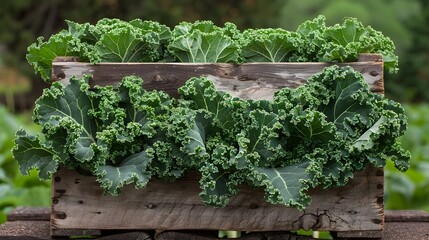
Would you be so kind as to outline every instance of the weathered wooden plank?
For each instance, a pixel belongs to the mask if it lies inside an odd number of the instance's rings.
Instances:
[[[50,219],[51,210],[47,208],[41,207],[18,207],[13,210],[7,215],[7,221],[17,221],[21,220],[30,221],[35,221],[39,220],[40,221],[49,221]]]
[[[258,99],[271,99],[275,91],[284,87],[296,87],[305,83],[308,78],[314,74],[320,72],[323,68],[333,64],[325,63],[247,63],[243,64],[203,63],[101,63],[94,65],[89,63],[69,62],[53,62],[53,79],[62,81],[67,83],[72,76],[81,76],[86,73],[94,75],[89,85],[111,85],[116,86],[125,75],[136,75],[142,77],[145,81],[143,85],[148,90],[161,90],[166,92],[172,96],[177,97],[177,88],[181,86],[191,77],[205,76],[214,82],[218,90],[225,91],[236,97]],[[383,93],[384,88],[383,81],[383,62],[355,62],[351,63],[337,64],[342,66],[347,65],[362,73],[365,79],[373,92]]]
[[[421,210],[386,210],[385,213],[385,221],[388,222],[429,222],[429,213],[425,211]]]
[[[385,210],[384,239],[393,240],[401,240],[405,239],[410,240],[415,240],[428,239],[429,235],[429,222],[427,222],[425,218],[420,217],[421,214],[426,215],[427,213],[417,210]],[[47,220],[34,221],[30,219],[26,220],[24,216],[29,216],[32,214],[23,214],[21,220],[17,221],[11,221],[0,225],[0,239],[11,240],[34,239],[50,239],[49,234],[49,221]],[[282,236],[291,234],[285,232],[262,232],[250,234],[253,237],[262,237],[262,239],[276,239],[273,237],[280,236],[277,239],[289,239]],[[40,209],[33,210],[32,207],[26,207],[21,211],[36,212],[40,210]],[[105,236],[97,239],[105,239],[110,236]],[[48,207],[41,212],[50,210]],[[415,220],[410,220],[415,216],[416,216]],[[111,236],[120,236],[116,234]]]
[[[50,222],[45,220],[46,221],[23,220],[18,221],[13,221],[4,223],[0,225],[0,240],[47,240],[54,239],[58,240],[65,239],[69,239],[69,236],[74,236],[73,240],[74,239],[88,239],[87,237],[92,236],[89,234],[75,234],[64,236],[64,238],[59,237],[51,238],[50,233]],[[151,234],[144,232],[126,232],[122,233],[110,234],[106,236],[97,237],[96,239],[101,240],[152,240]],[[84,238],[76,238],[81,235]]]
[[[7,222],[3,224],[0,224],[0,239],[5,240],[21,240],[26,239],[39,240],[43,240],[50,239],[49,230],[50,226],[48,221],[10,221],[12,222]]]
[[[381,54],[365,53],[360,53],[358,57],[358,62],[383,62],[383,56]]]
[[[98,240],[152,240],[153,238],[148,233],[144,232],[125,232],[127,233],[122,233],[107,235],[109,236],[103,236],[96,239]]]
[[[82,228],[78,229],[68,228],[56,229],[52,229],[52,222],[51,224],[50,235],[52,236],[59,237],[78,236],[101,236],[102,234],[102,232],[100,230],[96,229],[92,229]]]
[[[374,240],[383,239],[383,232],[381,231],[347,231],[345,232],[338,232],[335,234],[335,239],[342,240],[342,239],[346,240],[355,239],[370,239]]]
[[[185,240],[211,240],[218,239],[218,231],[164,231],[162,232],[156,236],[155,240]],[[261,240],[259,239],[254,239],[257,240]]]
[[[159,234],[156,238],[156,240],[212,240],[219,239],[217,235],[213,234],[203,231],[166,231]],[[286,232],[268,232],[264,233],[248,233],[237,239],[244,240],[311,240],[315,238],[304,236],[299,236],[292,233]]]
[[[193,229],[198,230],[216,230],[220,229],[250,231],[279,231],[305,229],[340,231],[349,231],[368,230],[381,231],[383,223],[383,176],[378,169],[370,168],[357,174],[345,187],[327,190],[317,189],[309,190],[314,202],[304,211],[267,203],[263,198],[263,191],[252,189],[246,186],[241,186],[239,194],[231,199],[228,205],[223,208],[206,207],[198,196],[199,190],[197,176],[187,176],[174,183],[165,183],[155,180],[150,182],[145,189],[137,190],[131,185],[125,187],[121,195],[115,197],[103,194],[94,177],[81,175],[73,171],[61,168],[55,175],[51,221],[52,234],[56,236],[57,230],[78,229],[148,229],[171,230]]]
[[[389,222],[386,226],[384,232],[384,239],[389,240],[429,240],[429,224],[426,222]]]
[[[305,236],[301,236],[285,232],[268,232],[263,234],[266,237],[261,239],[268,240],[316,240],[316,238]]]

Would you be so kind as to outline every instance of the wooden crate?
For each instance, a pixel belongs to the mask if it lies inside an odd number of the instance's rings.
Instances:
[[[145,189],[136,190],[132,185],[126,186],[121,195],[116,197],[105,195],[94,177],[81,175],[75,171],[62,168],[53,176],[53,186],[51,224],[51,236],[86,235],[98,235],[104,230],[133,230],[137,229],[176,230],[192,229],[199,230],[284,231],[304,229],[335,231],[338,237],[350,237],[381,238],[384,223],[383,192],[383,170],[370,167],[357,173],[347,186],[328,190],[317,188],[309,191],[313,202],[303,211],[283,206],[266,203],[263,197],[263,190],[240,186],[240,193],[232,198],[225,208],[206,207],[197,194],[200,192],[197,174],[189,174],[175,183],[167,183],[151,180]],[[154,63],[102,63],[95,65],[87,63],[71,62],[62,58],[53,63],[53,79],[67,82],[72,75],[93,74],[90,85],[115,85],[126,75],[136,75],[144,78],[144,88],[163,90],[173,96],[177,96],[176,89],[192,76],[206,76],[214,82],[218,89],[226,91],[237,97],[257,99],[269,99],[277,89],[284,87],[295,87],[304,83],[308,77],[320,71],[330,64],[324,63],[251,63],[239,65],[233,64]],[[380,55],[361,55],[359,62],[343,64],[348,65],[361,72],[373,92],[383,93],[383,63]]]

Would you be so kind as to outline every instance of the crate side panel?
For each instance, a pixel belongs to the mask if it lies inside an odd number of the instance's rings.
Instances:
[[[344,187],[329,190],[313,189],[309,192],[313,200],[311,205],[304,211],[300,211],[280,205],[273,205],[265,202],[263,198],[263,191],[242,186],[238,195],[232,198],[225,208],[206,207],[198,197],[199,187],[195,176],[188,176],[174,183],[165,183],[158,181],[151,181],[146,188],[137,190],[132,186],[126,186],[121,195],[115,197],[103,194],[98,184],[93,177],[83,176],[73,171],[62,168],[55,176],[58,181],[54,182],[53,211],[51,217],[51,226],[53,234],[60,229],[144,229],[173,230],[187,229],[202,230],[215,230],[222,229],[252,231],[272,231],[304,229],[326,230],[337,231],[381,230],[383,221],[383,176],[376,173],[383,171],[371,168],[359,173]]]
[[[305,83],[309,77],[319,72],[325,67],[330,65],[326,63],[250,63],[238,65],[217,63],[218,64],[163,63],[102,63],[95,65],[87,63],[69,62],[55,62],[53,65],[53,78],[67,83],[72,76],[81,76],[84,74],[92,74],[93,78],[90,82],[91,86],[98,85],[117,85],[124,76],[131,75],[135,75],[144,78],[143,86],[148,90],[162,90],[174,97],[178,97],[177,88],[183,85],[189,78],[194,77],[205,76],[214,82],[218,90],[222,90],[227,92],[236,97],[258,99],[271,99],[276,90],[286,87],[290,87],[294,88]],[[350,66],[361,73],[370,86],[371,91],[375,92],[382,93],[384,89],[383,80],[383,62],[354,62],[356,63],[338,64]]]

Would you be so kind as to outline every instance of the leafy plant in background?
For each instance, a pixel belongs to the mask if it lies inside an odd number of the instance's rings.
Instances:
[[[167,26],[154,22],[136,19],[128,22],[117,19],[102,19],[94,25],[87,23],[81,24],[67,21],[69,28],[51,36],[46,42],[42,37],[28,48],[27,60],[47,83],[51,81],[51,69],[54,58],[58,56],[78,56],[81,61],[94,63],[105,62],[156,62],[160,61],[199,62],[221,62],[234,63],[257,62],[288,62],[292,61],[311,62],[346,62],[357,61],[359,53],[377,53],[382,54],[386,69],[393,72],[397,71],[398,59],[394,52],[395,47],[392,41],[380,32],[374,30],[370,26],[366,27],[356,19],[346,19],[342,25],[326,26],[324,17],[320,16],[314,20],[303,22],[295,33],[280,29],[248,29],[241,33],[233,23],[226,23],[222,28],[209,21],[197,21],[193,23],[184,22],[174,27],[172,32]]]
[[[21,124],[26,126],[27,131],[32,132],[38,129],[36,125],[28,123],[29,115],[17,117],[9,113],[4,107],[0,105],[0,126],[2,127],[0,133],[0,224],[6,220],[6,215],[9,211],[18,206],[49,206],[50,202],[50,182],[38,180],[37,171],[31,171],[28,177],[20,174],[18,163],[13,158],[11,150],[14,145],[15,132]]]
[[[141,79],[133,76],[125,77],[117,89],[110,86],[89,89],[88,76],[81,79],[72,79],[67,87],[59,82],[53,84],[36,103],[33,120],[42,127],[42,135],[33,135],[21,129],[17,132],[16,145],[13,152],[23,174],[34,168],[40,169],[39,177],[45,179],[55,172],[60,164],[85,171],[95,176],[107,193],[117,195],[125,184],[135,183],[136,188],[143,188],[152,177],[171,181],[180,177],[187,171],[192,170],[201,172],[200,186],[202,190],[200,196],[207,205],[225,206],[231,196],[236,194],[238,185],[244,183],[265,189],[266,201],[303,209],[311,202],[306,190],[318,186],[327,188],[345,185],[355,172],[371,164],[383,168],[387,159],[393,160],[395,166],[403,172],[409,166],[409,155],[395,140],[405,132],[406,120],[402,107],[398,104],[370,91],[361,74],[348,67],[341,68],[334,65],[311,77],[306,84],[295,89],[285,88],[276,93],[273,101],[259,100],[244,100],[216,90],[212,82],[205,78],[191,78],[179,91],[181,98],[176,100],[161,92],[143,90]]]
[[[336,24],[333,26],[326,26],[326,18],[321,15],[311,21],[307,21],[298,26],[297,32],[303,36],[304,40],[304,48],[307,54],[303,56],[309,56],[306,61],[335,62],[346,62],[355,61],[358,57],[358,53],[379,53],[383,55],[383,60],[386,69],[392,72],[396,72],[398,65],[398,56],[394,53],[395,49],[395,45],[389,38],[384,36],[381,32],[374,30],[371,26],[366,27],[354,18],[346,18],[342,24]]]
[[[12,112],[15,110],[14,95],[27,92],[30,90],[30,83],[29,79],[24,76],[13,68],[8,68],[2,65],[1,60],[0,56],[0,95],[5,95],[5,101],[7,109]]]
[[[0,52],[5,66],[14,68],[29,77],[33,86],[33,94],[25,96],[27,106],[31,106],[40,94],[40,78],[34,77],[33,70],[22,57],[27,53],[27,48],[39,35],[46,38],[67,26],[63,19],[70,19],[76,22],[85,22],[94,23],[101,18],[108,17],[129,20],[136,18],[149,19],[163,23],[171,27],[182,21],[194,21],[198,19],[209,19],[217,24],[232,21],[241,29],[269,27],[280,27],[294,32],[302,22],[320,15],[326,16],[328,25],[342,22],[345,16],[356,17],[365,25],[370,25],[392,39],[397,47],[397,53],[402,60],[399,67],[402,71],[394,75],[385,75],[385,81],[386,93],[389,98],[402,102],[428,102],[429,96],[425,91],[429,86],[429,75],[427,66],[429,49],[428,30],[425,26],[429,25],[429,3],[425,0],[382,0],[378,1],[368,0],[357,1],[349,0],[340,1],[334,0],[273,0],[268,4],[262,0],[238,1],[220,0],[215,2],[211,1],[172,0],[137,0],[59,1],[44,0],[36,1],[29,1],[3,0],[0,15],[5,16],[0,19]],[[378,14],[373,14],[376,8]]]
[[[426,103],[421,105],[406,105],[405,109],[408,117],[409,127],[404,136],[399,139],[401,143],[405,148],[410,150],[412,157],[410,168],[406,173],[399,172],[389,163],[386,168],[385,175],[385,185],[386,209],[421,209],[429,211],[429,203],[427,199],[429,195],[429,137],[427,133],[429,132],[429,107]]]

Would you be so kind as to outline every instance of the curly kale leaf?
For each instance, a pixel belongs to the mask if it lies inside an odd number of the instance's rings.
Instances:
[[[206,146],[210,156],[206,161],[200,162],[199,171],[201,173],[200,186],[202,190],[199,195],[206,204],[214,206],[225,206],[228,202],[229,198],[238,192],[237,187],[240,182],[236,177],[236,171],[234,167],[234,162],[230,160],[236,153],[236,148],[228,142],[223,140],[219,137],[210,137],[210,135],[206,141]]]
[[[170,53],[181,62],[197,62],[201,63],[212,62],[237,62],[238,60],[239,43],[233,38],[235,33],[231,29],[231,24],[230,24],[224,28],[216,27],[213,23],[206,21],[200,22],[198,21],[194,23],[183,22],[175,27],[172,32],[172,36],[168,48]]]
[[[184,174],[186,170],[190,168],[189,165],[190,164],[186,154],[181,151],[179,144],[175,143],[170,139],[163,132],[159,132],[158,136],[157,136],[149,141],[149,145],[154,149],[154,158],[148,168],[154,177],[161,179],[165,181],[172,182],[176,180]]]
[[[367,84],[359,73],[348,67],[341,68],[337,66],[332,66],[324,69],[321,73],[312,76],[305,85],[296,89],[284,89],[277,93],[274,99],[275,106],[275,113],[279,114],[280,123],[283,127],[282,133],[278,136],[285,141],[286,156],[277,158],[276,163],[281,167],[304,163],[305,158],[309,163],[306,173],[312,176],[310,182],[312,187],[319,185],[326,187],[339,186],[345,185],[355,172],[371,164],[382,168],[388,159],[394,160],[399,169],[405,170],[409,162],[409,154],[396,143],[396,138],[403,134],[407,122],[402,108],[379,95],[370,92]],[[281,176],[277,177],[283,181],[289,181]],[[271,191],[275,190],[275,186],[270,186]],[[256,179],[258,175],[248,175]],[[300,197],[306,198],[304,191]],[[305,206],[304,202],[299,207]]]
[[[47,178],[60,163],[70,168],[79,168],[100,176],[104,185],[108,186],[107,191],[118,192],[124,184],[129,183],[131,178],[136,176],[140,179],[144,176],[142,165],[137,167],[141,173],[131,167],[137,160],[129,157],[148,149],[149,140],[166,126],[160,122],[168,120],[172,101],[170,97],[163,93],[145,91],[142,87],[142,79],[131,76],[123,79],[118,88],[114,89],[110,86],[98,87],[89,91],[88,76],[81,79],[71,79],[69,84],[65,86],[60,83],[54,83],[50,89],[46,89],[41,97],[37,100],[33,118],[36,123],[42,126],[42,137],[30,136],[24,132],[18,132],[14,154],[24,173],[33,167],[41,168],[41,177]],[[112,173],[117,167],[122,177],[114,181],[100,173],[105,171]],[[138,180],[137,184],[143,185],[143,180]],[[156,157],[153,152],[151,159]],[[149,169],[146,163],[145,168]]]
[[[110,153],[106,158],[107,162],[115,163],[131,153],[141,151],[146,143],[147,139],[153,137],[161,126],[160,122],[165,121],[168,117],[168,113],[173,101],[167,94],[155,91],[149,92],[142,88],[143,79],[133,76],[128,76],[123,78],[117,89],[108,87],[97,88],[97,93],[94,93],[93,97],[99,108],[93,111],[93,115],[102,120],[103,125],[99,125],[98,143],[103,145]]]
[[[304,61],[304,59],[299,59],[298,53],[303,44],[301,37],[296,33],[291,32],[281,29],[249,29],[244,31],[241,39],[242,43],[241,57],[243,62],[284,62],[301,60]]]
[[[159,53],[159,59],[155,59],[157,60],[162,61],[168,61],[172,58],[168,52],[167,47],[171,37],[171,31],[169,27],[160,23],[152,21],[146,21],[148,20],[143,21],[140,19],[135,19],[129,22],[129,23],[140,30],[143,34],[147,34],[151,33],[156,35],[159,40],[159,44],[157,49]]]
[[[210,157],[209,152],[206,146],[207,137],[209,137],[209,133],[213,128],[213,120],[212,115],[208,112],[203,110],[197,111],[193,111],[186,108],[178,108],[173,110],[169,123],[170,123],[166,134],[180,146],[180,151],[193,160],[186,163],[185,165],[191,168],[197,168]]]
[[[285,115],[285,116],[281,122],[283,129],[283,134],[288,137],[288,142],[286,146],[289,148],[289,152],[293,152],[299,149],[298,146],[304,144],[308,148],[319,146],[327,146],[331,141],[335,141],[337,130],[332,122],[327,121],[326,116],[322,113],[318,111],[312,110],[299,110],[295,107],[291,112],[292,114]]]
[[[65,87],[60,83],[54,83],[50,89],[46,89],[41,97],[37,100],[33,118],[36,123],[42,125],[44,134],[47,138],[58,129],[64,129],[68,133],[63,137],[67,140],[68,152],[79,162],[89,162],[94,157],[96,149],[95,148],[96,141],[97,121],[88,114],[95,108],[90,96],[89,85],[87,84],[88,78],[85,79],[71,79],[69,85]]]
[[[375,53],[382,54],[385,64],[385,68],[391,72],[398,72],[398,58],[395,52],[395,46],[391,39],[385,36],[380,32],[375,30],[369,26],[365,27],[361,22],[354,18],[346,18],[342,24],[337,24],[333,26],[326,26],[326,18],[323,16],[318,16],[317,18],[303,23],[298,27],[297,32],[301,35],[304,40],[303,47],[301,52],[303,59],[307,59],[307,61],[334,62],[350,62],[357,61],[359,53]]]
[[[364,80],[362,75],[349,67],[347,67],[340,69],[336,66],[325,69],[322,74],[317,74],[309,79],[310,87],[314,86],[318,87],[319,91],[324,87],[325,96],[323,96],[316,94],[317,98],[325,100],[318,108],[321,111],[327,116],[327,120],[334,123],[339,131],[352,135],[357,133],[353,129],[353,125],[362,124],[366,126],[371,125],[370,116],[372,112],[376,110],[376,104],[374,94],[370,92],[367,84]],[[324,85],[320,88],[320,83]],[[316,82],[315,85],[311,83]],[[329,98],[323,99],[325,97]]]
[[[371,163],[377,166],[382,167],[388,159],[397,159],[403,167],[407,165],[402,163],[409,162],[409,154],[397,145],[396,151],[389,151],[390,146],[395,145],[397,137],[403,134],[406,128],[406,119],[403,108],[398,105],[377,94],[371,93],[367,84],[364,80],[361,74],[348,67],[341,68],[336,66],[332,66],[324,70],[321,74],[317,74],[309,79],[308,88],[317,87],[318,91],[313,91],[315,95],[321,98],[325,97],[327,101],[322,101],[316,109],[326,114],[326,120],[336,125],[336,139],[335,143],[336,149],[342,149],[341,155],[338,159],[341,163],[344,176],[351,175],[352,172],[360,170],[365,166]],[[321,84],[323,84],[325,90],[321,91]],[[326,92],[323,97],[319,92]]]
[[[41,97],[37,100],[33,118],[36,123],[42,126],[42,130],[43,136],[38,137],[29,135],[22,131],[17,132],[16,146],[13,152],[15,157],[20,165],[22,172],[26,172],[31,168],[30,163],[41,170],[40,174],[45,178],[57,168],[58,164],[63,164],[69,167],[83,167],[88,170],[94,167],[93,162],[93,158],[100,150],[96,144],[96,135],[97,121],[89,115],[94,106],[86,83],[88,79],[71,79],[70,83],[66,88],[59,83],[53,84],[50,89],[46,89]],[[31,158],[28,157],[31,152]]]
[[[26,56],[28,63],[34,67],[35,71],[41,74],[42,79],[46,82],[50,82],[52,73],[52,64],[54,59],[59,56],[76,56],[80,54],[82,46],[81,47],[80,41],[74,38],[70,35],[64,31],[51,36],[48,41],[44,41],[43,37],[38,38],[38,42],[33,44],[28,47],[28,52]]]
[[[142,188],[146,186],[151,177],[150,173],[147,169],[153,157],[153,153],[149,149],[141,152],[137,153],[126,158],[117,166],[106,165],[98,167],[98,168],[95,174],[97,176],[97,180],[106,191],[107,192],[113,195],[118,195],[125,184],[135,183],[136,188]]]
[[[94,46],[95,50],[90,61],[95,63],[100,62],[152,62],[160,58],[158,50],[159,42],[158,36],[151,34],[142,35],[141,31],[136,31],[130,27],[128,28],[114,29],[102,35],[99,41]]]
[[[352,61],[357,59],[359,53],[377,53],[382,54],[385,65],[387,69],[393,72],[397,72],[398,62],[398,58],[394,55],[395,46],[392,40],[370,27],[364,27],[363,24],[354,18],[346,18],[342,25],[336,25],[326,28],[324,34],[328,44],[324,46],[325,53],[320,55],[321,61],[331,61],[336,60],[341,62]]]
[[[201,178],[199,182],[202,190],[199,195],[205,204],[212,206],[221,207],[226,206],[230,198],[238,193],[238,184],[241,182],[235,178],[234,174],[226,170],[222,169],[222,167],[207,163],[205,166],[201,167]]]
[[[133,26],[139,29],[144,33],[153,32],[157,33],[159,40],[160,38],[161,43],[165,45],[171,37],[171,31],[169,27],[160,23],[152,21],[146,21],[148,20],[143,21],[140,19],[135,19],[129,22],[129,23]]]
[[[253,175],[251,180],[255,186],[261,186],[265,188],[266,196],[267,201],[274,204],[282,204],[295,207],[302,210],[310,203],[310,197],[305,193],[309,187],[307,181],[311,180],[312,176],[307,171],[310,162],[303,162],[296,164],[279,168],[266,168],[254,167]]]
[[[96,27],[95,26],[88,23],[84,23],[82,24],[74,22],[69,20],[65,20],[68,26],[68,31],[71,36],[73,36],[73,38],[78,39],[83,43],[87,43],[93,45],[99,40],[102,34],[102,32]]]
[[[31,45],[28,48],[27,60],[41,76],[44,81],[50,83],[53,59],[58,56],[75,56],[79,57],[80,61],[88,61],[92,63],[105,62],[155,62],[163,59],[166,54],[166,47],[170,37],[171,31],[167,26],[155,22],[147,21],[142,21],[138,19],[128,22],[117,19],[109,19],[105,18],[100,20],[94,25],[87,23],[82,24],[67,20],[68,29],[53,35],[45,42],[42,37],[38,38],[38,42]]]
[[[225,206],[228,200],[236,191],[236,184],[232,183],[230,174],[234,172],[233,167],[235,164],[231,159],[237,154],[236,148],[227,141],[228,137],[214,124],[214,114],[203,109],[196,110],[192,110],[184,108],[180,108],[173,112],[169,133],[170,138],[174,138],[177,143],[181,145],[180,149],[184,154],[187,159],[182,165],[190,169],[198,170],[201,174],[200,184],[202,191],[200,195],[203,201],[209,205],[220,206]]]
[[[127,22],[116,19],[101,19],[94,27],[102,34],[98,40],[94,45],[94,50],[90,56],[90,60],[94,63],[101,62],[154,62],[158,61],[164,57],[165,46],[170,36],[170,29],[164,25],[149,21],[142,21],[138,19]]]
[[[25,130],[21,129],[16,132],[15,146],[13,149],[13,154],[19,165],[21,173],[25,175],[28,174],[28,171],[34,168],[39,169],[39,179],[49,179],[56,171],[58,167],[58,163],[60,160],[58,155],[51,149],[42,145],[41,141],[39,140],[37,136],[29,135]]]
[[[266,167],[278,165],[278,159],[285,156],[286,152],[284,148],[284,140],[279,137],[282,127],[279,121],[278,115],[274,113],[269,113],[262,110],[252,110],[248,117],[249,122],[242,130],[242,132],[237,136],[237,140],[239,147],[239,151],[236,157],[237,164],[237,168],[240,169],[248,168],[250,166],[257,166]]]
[[[185,85],[178,89],[182,97],[182,105],[186,105],[187,108],[196,109],[204,109],[210,114],[212,114],[213,124],[218,128],[223,130],[227,136],[233,137],[238,134],[241,127],[239,125],[243,124],[242,117],[245,114],[248,103],[242,99],[232,97],[232,96],[224,92],[217,91],[213,83],[209,80],[205,78],[192,78],[187,81]]]

